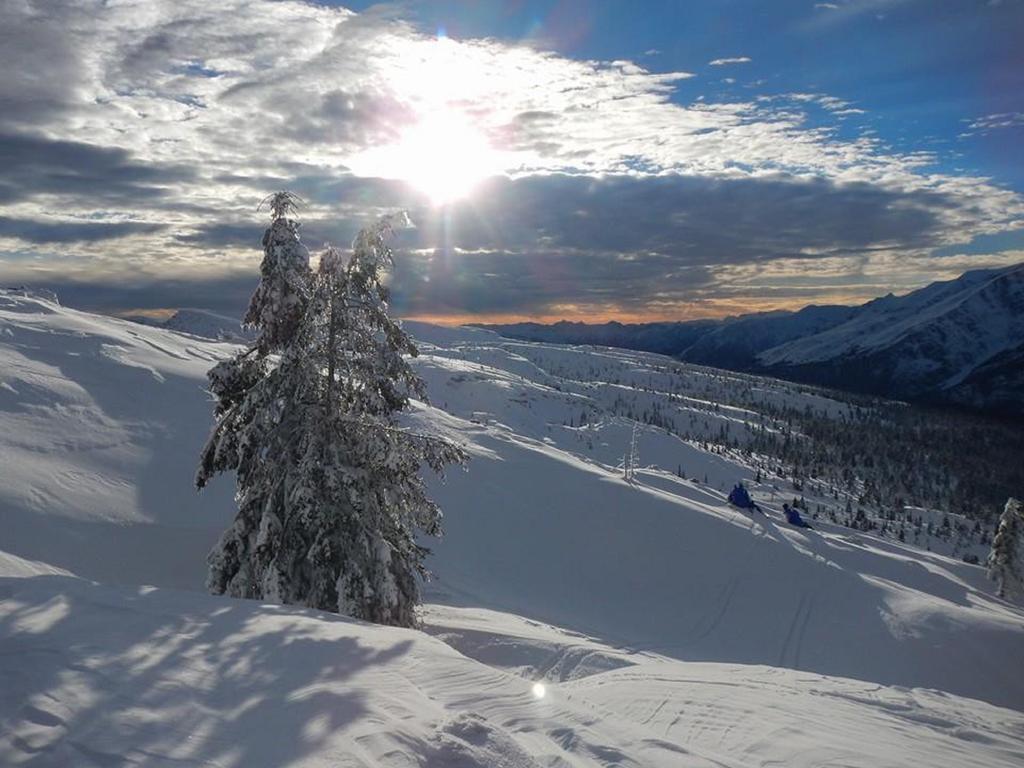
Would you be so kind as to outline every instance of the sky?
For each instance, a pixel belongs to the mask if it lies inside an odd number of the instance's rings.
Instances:
[[[315,256],[327,241],[346,247],[360,227],[389,212],[407,209],[414,226],[397,234],[392,304],[399,315],[447,322],[537,320],[682,320],[827,303],[853,303],[1024,258],[1024,0],[671,1],[453,0],[388,4],[165,0],[86,2],[5,0],[0,12],[0,284],[50,287],[68,305],[112,313],[161,312],[184,306],[240,314],[258,278],[267,213],[258,204],[270,192],[286,188],[302,196],[302,238]]]

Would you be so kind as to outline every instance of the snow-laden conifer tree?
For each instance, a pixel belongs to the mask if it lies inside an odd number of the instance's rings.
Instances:
[[[989,578],[996,582],[998,597],[1015,598],[1024,596],[1024,504],[1012,497],[1007,502],[1000,519],[987,562]]]
[[[238,512],[234,523],[209,555],[210,572],[207,585],[212,592],[259,599],[266,595],[265,578],[276,550],[261,540],[273,532],[271,520],[279,515],[283,502],[282,491],[271,476],[277,456],[266,442],[279,425],[282,402],[278,390],[281,373],[272,355],[288,348],[308,305],[312,279],[308,251],[299,240],[299,222],[292,218],[299,198],[282,190],[262,201],[270,208],[271,222],[263,236],[264,257],[261,266],[261,279],[251,299],[244,323],[258,332],[251,347],[212,368],[208,374],[212,394],[216,397],[215,427],[203,451],[195,484],[202,489],[213,475],[233,469],[236,473]]]
[[[264,256],[261,266],[261,280],[252,297],[243,323],[258,330],[257,344],[263,352],[276,351],[287,345],[304,313],[310,280],[309,252],[300,241],[299,234],[300,222],[288,216],[295,211],[300,199],[292,193],[284,191],[275,193],[264,200],[271,212],[272,222],[263,237]]]
[[[392,257],[385,241],[392,229],[388,218],[359,234],[350,257],[328,247],[309,285],[302,314],[273,359],[259,340],[249,352],[211,370],[211,388],[218,399],[216,426],[204,450],[196,484],[203,486],[213,474],[232,469],[237,472],[239,510],[234,523],[211,554],[209,586],[213,592],[305,605],[387,624],[413,625],[425,550],[415,540],[417,532],[439,535],[441,513],[427,497],[418,472],[423,462],[439,473],[445,464],[465,459],[462,450],[445,439],[412,432],[396,423],[396,414],[408,405],[410,394],[422,395],[422,384],[405,359],[417,351],[411,340],[388,315],[387,290],[380,280]]]

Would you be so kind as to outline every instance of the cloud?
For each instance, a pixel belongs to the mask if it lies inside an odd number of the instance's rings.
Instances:
[[[924,254],[937,244],[936,225],[954,203],[940,194],[926,191],[909,195],[886,191],[869,184],[834,184],[824,179],[760,178],[715,179],[698,176],[603,176],[555,175],[490,179],[472,199],[442,211],[421,203],[409,207],[417,229],[403,233],[398,243],[402,254],[393,282],[396,308],[406,315],[472,315],[555,316],[566,311],[601,317],[617,311],[638,315],[651,310],[665,316],[681,316],[716,295],[729,296],[729,283],[711,279],[724,268],[786,262],[800,263],[805,274],[824,261],[854,259],[863,267],[865,253],[884,259],[891,253]],[[415,199],[387,181],[351,180],[320,184],[307,179],[307,193],[312,207],[342,191],[344,184],[357,184],[380,203],[409,204]],[[213,224],[187,236],[194,244],[214,248],[236,241],[255,247],[257,228],[242,222],[225,226]],[[319,243],[324,236],[345,243],[358,223],[306,218],[301,229],[306,243]]]
[[[44,221],[29,219],[14,219],[0,215],[0,238],[11,238],[37,244],[89,242],[122,238],[133,234],[157,232],[166,228],[163,224],[130,221],[116,222],[61,220]]]
[[[29,134],[9,133],[0,135],[0,196],[7,203],[45,195],[100,204],[106,201],[126,201],[165,196],[169,194],[169,187],[193,180],[198,174],[186,166],[137,161],[126,149],[67,140],[56,140]]]
[[[913,4],[917,0],[842,0],[838,2],[823,2],[815,3],[813,7],[814,11],[827,11],[823,13],[815,13],[805,26],[809,31],[817,28],[837,26],[870,14],[878,21],[884,20],[890,12],[901,6]]]
[[[997,131],[1024,127],[1024,112],[1004,112],[1002,113],[994,113],[982,116],[973,120],[966,121],[968,125],[966,130],[959,134],[960,138],[976,135],[987,135],[993,132]]]
[[[489,179],[475,198],[442,211],[425,204],[401,186],[385,180],[306,178],[304,184],[310,211],[339,194],[350,196],[356,188],[386,208],[407,204],[417,227],[399,237],[400,258],[393,282],[396,309],[406,315],[475,315],[555,316],[567,312],[601,316],[619,313],[680,316],[715,298],[730,296],[729,281],[715,278],[724,269],[784,262],[799,262],[804,273],[829,260],[855,259],[863,266],[865,253],[882,259],[892,252],[924,254],[936,244],[936,222],[947,214],[953,202],[932,191],[903,195],[865,184],[837,185],[822,179],[760,178],[718,179],[681,175],[589,177],[557,175]],[[47,283],[76,302],[89,292],[119,308],[179,306],[212,300],[210,291],[194,289],[198,278],[160,280],[149,271],[119,279],[116,289],[98,291],[101,281],[82,274],[62,287]],[[219,254],[223,248],[242,247],[255,267],[262,225],[248,219],[202,224],[175,237],[191,247]],[[346,244],[362,222],[358,219],[305,217],[302,226],[303,240],[314,248],[326,239]],[[215,307],[224,310],[241,305],[242,286],[252,286],[256,270],[210,277],[216,285],[232,288]],[[788,295],[802,295],[796,286]]]
[[[923,259],[931,248],[962,242],[1024,220],[1021,196],[980,177],[935,172],[928,154],[895,151],[870,138],[842,139],[808,119],[811,112],[847,117],[861,112],[847,100],[819,92],[730,102],[682,101],[677,88],[688,72],[655,72],[630,61],[583,61],[503,40],[451,40],[421,33],[391,12],[360,13],[300,2],[162,0],[113,4],[93,0],[75,5],[12,3],[0,5],[0,104],[0,238],[0,280],[60,283],[81,303],[88,293],[118,306],[180,306],[218,298],[194,287],[206,281],[238,297],[255,278],[263,220],[255,205],[270,190],[290,187],[307,199],[303,238],[314,247],[327,239],[345,244],[360,225],[398,206],[411,209],[419,227],[402,240],[410,255],[395,278],[396,298],[410,312],[555,312],[560,307],[629,307],[631,311],[681,311],[685,304],[729,294],[729,269],[761,269],[771,262],[864,265],[885,263],[897,253]],[[469,119],[493,149],[499,175],[443,216],[401,178],[370,161],[425,115],[448,111]],[[750,62],[746,56],[713,60],[713,66]]]
[[[188,307],[199,307],[241,318],[258,281],[258,274],[186,276],[181,278],[167,275],[156,277],[129,273],[116,282],[104,279],[76,279],[58,274],[40,284],[54,290],[62,304],[89,310],[113,313],[129,313],[133,311]]]
[[[745,56],[735,57],[718,58],[707,62],[711,66],[720,66],[737,64],[750,63],[751,59]]]

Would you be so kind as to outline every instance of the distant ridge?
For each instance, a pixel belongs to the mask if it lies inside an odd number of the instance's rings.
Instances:
[[[252,339],[252,334],[242,326],[238,319],[201,309],[184,308],[178,310],[170,317],[165,320],[158,320],[144,315],[130,315],[123,318],[142,324],[166,329],[217,341],[244,343]]]
[[[1024,263],[1005,268],[969,271],[954,280],[937,282],[903,296],[887,295],[858,306],[809,306],[795,312],[760,313],[715,320],[624,325],[616,322],[592,325],[581,323],[479,325],[505,336],[523,340],[621,347],[670,355],[689,362],[740,371],[764,373],[787,379],[893,398],[965,406],[976,409],[1024,416]]]

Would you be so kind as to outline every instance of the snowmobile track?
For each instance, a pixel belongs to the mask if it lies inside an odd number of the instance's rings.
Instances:
[[[803,642],[813,605],[813,598],[804,593],[800,598],[796,611],[795,611],[781,649],[777,666],[784,667],[798,668]],[[786,664],[786,659],[792,649],[792,664]]]

